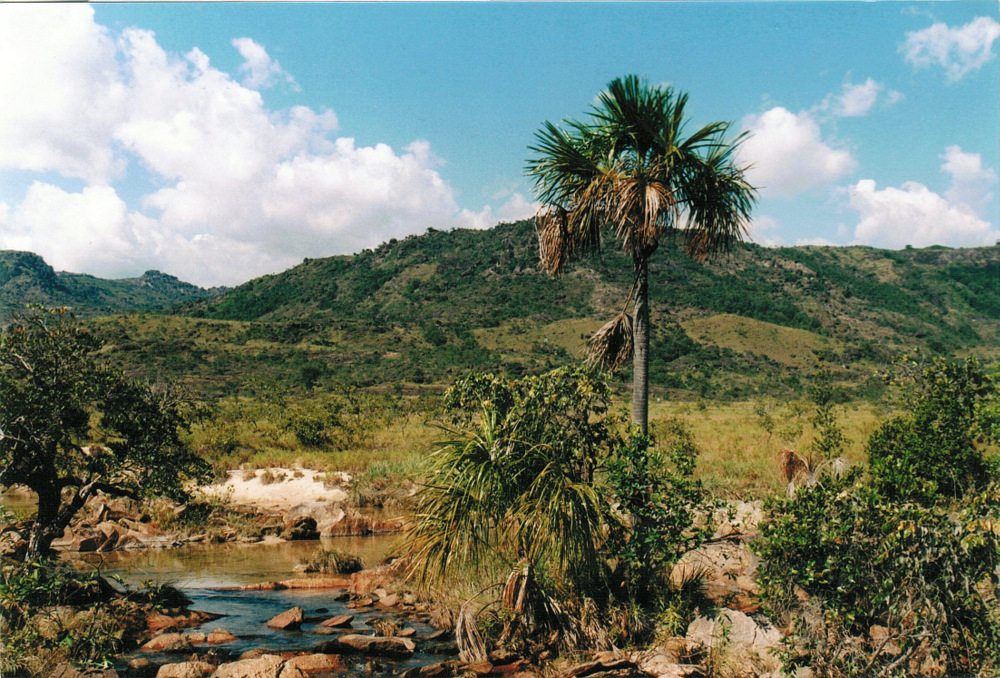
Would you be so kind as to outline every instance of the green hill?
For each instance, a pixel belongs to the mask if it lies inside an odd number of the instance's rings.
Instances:
[[[219,393],[246,387],[248,383],[305,387],[344,384],[362,387],[413,390],[447,383],[471,368],[522,374],[577,360],[586,337],[617,311],[631,284],[629,262],[612,248],[597,259],[581,262],[557,280],[537,271],[537,246],[531,222],[524,221],[484,231],[430,231],[353,255],[310,260],[282,273],[255,279],[223,294],[184,303],[167,315],[141,314],[96,320],[110,339],[108,352],[132,369]],[[898,353],[918,347],[929,353],[998,357],[1000,347],[1000,247],[890,251],[861,247],[800,247],[769,249],[747,243],[728,256],[706,264],[693,263],[671,247],[662,247],[651,264],[651,302],[654,316],[651,379],[656,391],[672,390],[704,397],[745,397],[758,393],[781,395],[801,393],[806,380],[821,362],[833,368],[842,384],[861,392],[878,386],[867,375]]]
[[[38,255],[22,251],[0,250],[0,323],[6,323],[14,312],[24,308],[25,304],[39,304],[51,307],[67,307],[80,317],[130,312],[138,310],[161,310],[181,302],[204,298],[220,293],[221,289],[205,290],[158,271],[148,271],[139,278],[108,280],[88,275],[62,272],[57,272]]]

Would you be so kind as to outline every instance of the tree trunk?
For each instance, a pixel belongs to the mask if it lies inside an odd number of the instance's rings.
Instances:
[[[636,287],[633,317],[633,383],[632,406],[632,423],[640,428],[642,435],[648,435],[648,407],[649,385],[648,376],[649,360],[650,316],[648,294],[648,259],[645,258],[635,263]]]
[[[52,541],[62,535],[64,526],[60,526],[59,513],[61,498],[59,490],[50,488],[34,488],[38,496],[38,505],[37,514],[29,536],[28,546],[24,558],[24,562],[32,562],[44,556],[49,555]]]

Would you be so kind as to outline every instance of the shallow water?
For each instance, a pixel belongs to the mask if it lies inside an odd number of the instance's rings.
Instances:
[[[390,554],[397,535],[381,535],[368,537],[340,537],[321,540],[274,543],[242,544],[192,545],[166,549],[127,551],[96,554],[72,554],[71,559],[82,563],[81,567],[98,568],[103,574],[119,576],[131,586],[137,586],[148,580],[160,583],[170,583],[182,589],[205,588],[217,588],[308,576],[295,572],[294,568],[299,562],[310,559],[318,550],[336,550],[361,556],[366,567],[374,567]]]
[[[245,545],[224,544],[177,547],[173,549],[74,555],[72,559],[80,568],[99,568],[102,574],[118,576],[133,588],[148,580],[174,584],[192,600],[191,608],[222,616],[199,627],[198,631],[207,633],[215,629],[224,629],[237,636],[237,641],[214,646],[196,646],[196,652],[223,651],[234,657],[252,648],[276,651],[308,651],[334,636],[317,634],[319,622],[337,615],[350,614],[355,616],[351,629],[337,629],[336,633],[372,633],[366,622],[374,618],[396,616],[388,611],[373,607],[362,610],[351,609],[337,599],[344,591],[337,589],[316,590],[250,591],[219,590],[224,587],[311,576],[293,571],[297,563],[314,555],[317,549],[333,549],[362,556],[367,566],[374,566],[390,554],[397,535],[370,537],[344,537],[325,540]],[[394,673],[402,669],[442,660],[419,652],[405,660],[390,660],[348,655],[343,656],[349,674]],[[306,619],[299,631],[280,631],[266,627],[267,620],[295,606],[303,608]],[[181,661],[178,655],[134,651],[124,659],[139,656],[161,663]],[[400,628],[411,627],[417,631],[416,640],[434,630],[425,623],[399,619]]]

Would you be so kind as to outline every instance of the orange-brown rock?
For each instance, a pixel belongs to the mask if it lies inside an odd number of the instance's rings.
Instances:
[[[291,630],[298,629],[302,622],[304,617],[304,610],[300,607],[296,606],[270,619],[266,624],[270,628],[281,630]]]
[[[230,642],[237,640],[237,637],[227,630],[225,629],[215,629],[208,634],[206,640],[210,644],[218,644]]]
[[[141,646],[140,650],[155,652],[191,652],[193,648],[189,640],[184,636],[178,633],[164,633],[153,638]]]
[[[349,627],[354,619],[354,615],[339,615],[326,620],[320,623],[320,627],[339,628]]]
[[[205,662],[197,661],[186,662],[167,664],[160,667],[156,674],[156,678],[203,678],[209,675],[215,670],[214,666]]]

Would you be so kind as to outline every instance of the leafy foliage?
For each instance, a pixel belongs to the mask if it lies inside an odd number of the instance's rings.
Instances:
[[[683,553],[696,547],[704,540],[707,527],[692,529],[696,510],[705,505],[706,497],[699,481],[694,478],[697,450],[689,432],[680,421],[670,419],[655,428],[656,442],[636,432],[613,452],[606,464],[608,481],[619,509],[626,517],[628,528],[614,531],[609,550],[617,555],[620,573],[616,578],[622,581],[631,600],[649,602],[668,588],[668,583],[661,578],[669,576],[669,568]]]
[[[97,664],[103,663],[125,650],[128,637],[144,628],[146,619],[136,604],[114,589],[96,572],[81,574],[68,565],[43,560],[29,563],[0,562],[0,635],[3,639],[3,651],[0,655],[0,671],[7,675],[48,675],[60,661]]]
[[[895,382],[909,387],[904,413],[887,421],[872,435],[868,443],[868,453],[874,487],[889,499],[927,501],[959,497],[970,490],[983,487],[988,480],[989,466],[984,456],[984,445],[993,434],[990,422],[984,421],[984,414],[991,411],[991,404],[997,400],[997,386],[983,371],[976,359],[970,357],[964,361],[949,361],[939,358],[924,362],[906,358],[899,363]]]
[[[862,481],[859,469],[839,479],[828,478],[814,486],[800,489],[794,500],[772,499],[765,508],[768,514],[756,547],[763,561],[757,573],[762,595],[772,619],[793,624],[783,656],[787,667],[809,665],[821,676],[973,675],[997,666],[1000,635],[994,599],[997,583],[996,567],[1000,562],[1000,539],[995,531],[998,515],[997,486],[970,498],[958,516],[940,507],[892,501]]]
[[[1000,663],[1000,610],[997,606],[1000,557],[1000,479],[990,473],[980,443],[990,428],[984,420],[997,391],[972,358],[959,363],[937,359],[921,364],[904,359],[898,383],[908,386],[906,414],[886,421],[869,439],[870,475],[857,466],[841,478],[821,477],[815,485],[799,488],[794,499],[769,499],[756,548],[763,561],[757,572],[762,597],[773,619],[792,625],[783,656],[787,669],[806,664],[822,676],[981,675],[996,671]]]
[[[522,558],[565,582],[569,589],[598,596],[601,584],[606,581],[606,565],[600,555],[609,519],[608,507],[595,484],[595,472],[617,439],[606,415],[609,395],[607,384],[582,368],[561,368],[544,375],[513,381],[492,375],[474,374],[460,380],[444,396],[457,424],[465,422],[465,428],[433,454],[427,483],[417,495],[417,521],[408,537],[414,555],[426,574],[440,574],[457,566],[482,567],[498,559],[510,569]]]
[[[131,496],[161,494],[177,499],[185,497],[185,481],[204,478],[209,467],[180,441],[187,419],[185,403],[169,390],[155,390],[99,363],[96,356],[101,341],[74,323],[65,313],[35,312],[10,325],[0,339],[0,449],[0,485],[24,484],[38,493],[38,509],[26,557],[31,559],[43,554],[89,497],[98,492]],[[62,498],[66,489],[73,490],[67,501]]]

